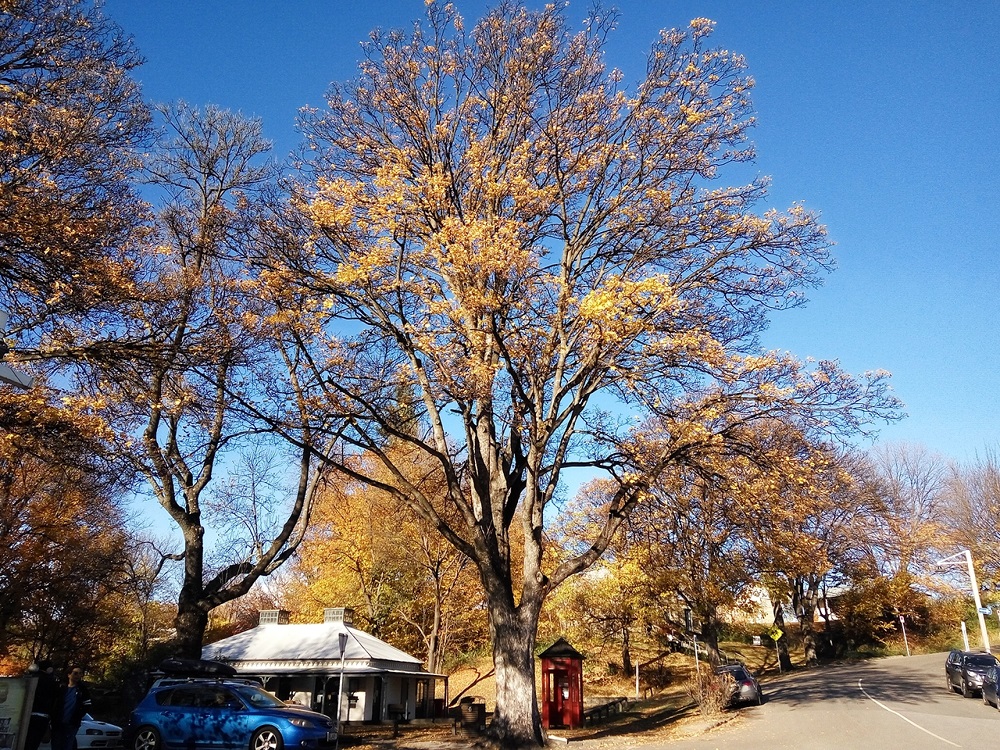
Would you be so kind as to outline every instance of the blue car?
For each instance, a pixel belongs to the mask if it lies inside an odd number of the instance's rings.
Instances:
[[[222,679],[155,685],[131,714],[127,729],[128,747],[134,750],[169,750],[173,748],[192,750],[199,748],[246,750],[282,750],[286,745],[291,748],[316,748],[337,738],[332,719],[325,715],[283,702],[261,688],[243,681],[229,681]]]

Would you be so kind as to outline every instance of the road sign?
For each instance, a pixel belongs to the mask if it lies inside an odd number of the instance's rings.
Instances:
[[[781,629],[776,626],[772,626],[767,633],[769,637],[776,642],[782,637],[783,633]]]

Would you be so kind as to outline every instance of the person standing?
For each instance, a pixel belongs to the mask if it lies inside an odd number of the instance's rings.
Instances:
[[[31,665],[28,669],[28,676],[37,678],[25,743],[25,750],[37,750],[51,726],[51,719],[54,712],[59,690],[53,674],[53,667],[50,661],[42,660]]]
[[[67,684],[60,692],[52,722],[52,750],[76,750],[76,734],[82,722],[84,715],[88,713],[91,707],[91,698],[89,689],[83,681],[83,670],[77,666],[71,666],[67,673]]]

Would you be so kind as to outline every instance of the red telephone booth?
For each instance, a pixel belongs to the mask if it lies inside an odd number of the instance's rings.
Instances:
[[[542,691],[541,702],[543,726],[548,729],[554,727],[576,728],[583,725],[583,690],[582,663],[584,656],[577,651],[564,639],[560,638],[551,646],[540,654],[542,677]]]

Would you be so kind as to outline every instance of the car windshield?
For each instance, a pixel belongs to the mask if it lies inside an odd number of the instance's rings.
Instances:
[[[723,667],[718,670],[718,674],[728,674],[732,676],[735,681],[742,681],[750,678],[748,674],[742,667]]]
[[[236,690],[251,706],[267,708],[284,707],[285,703],[262,689],[251,686],[242,686]]]
[[[972,655],[967,658],[967,663],[975,666],[992,667],[996,662],[995,658],[992,655]]]

